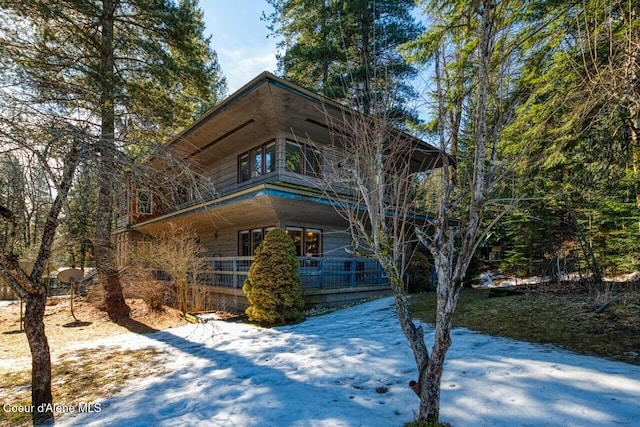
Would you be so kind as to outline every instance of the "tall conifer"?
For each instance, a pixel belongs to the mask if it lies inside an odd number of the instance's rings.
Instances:
[[[416,69],[404,60],[398,50],[399,46],[415,38],[422,29],[411,14],[415,4],[415,0],[385,0],[381,1],[361,0],[329,0],[323,1],[301,0],[268,0],[276,12],[265,18],[272,33],[282,37],[279,56],[279,70],[283,77],[311,90],[322,94],[366,113],[378,112],[393,118],[399,125],[408,119],[416,121],[416,117],[409,106],[409,102],[415,100],[416,96],[410,80],[417,75]],[[390,111],[380,112],[382,104]]]

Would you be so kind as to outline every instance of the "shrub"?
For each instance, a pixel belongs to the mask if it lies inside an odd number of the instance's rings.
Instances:
[[[302,312],[304,305],[301,289],[301,280],[298,269],[299,263],[292,240],[285,232],[277,228],[269,232],[260,246],[256,251],[255,259],[250,269],[248,277],[243,286],[243,290],[246,295],[250,305],[246,310],[250,320],[265,325],[283,324],[302,320],[304,316]]]
[[[163,305],[171,302],[172,287],[170,283],[152,279],[152,271],[140,265],[131,264],[122,276],[124,297],[129,298],[139,298],[143,300],[151,311],[160,312],[164,310]]]

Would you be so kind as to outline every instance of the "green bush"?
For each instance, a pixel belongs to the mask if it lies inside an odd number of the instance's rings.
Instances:
[[[301,288],[301,280],[298,269],[299,263],[292,240],[283,230],[276,228],[269,232],[260,246],[256,251],[255,259],[250,269],[248,277],[244,283],[243,290],[246,295],[250,305],[246,310],[250,320],[267,326],[299,321],[304,318],[303,312],[304,304]]]

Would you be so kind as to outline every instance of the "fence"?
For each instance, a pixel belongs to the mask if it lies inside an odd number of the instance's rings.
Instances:
[[[377,261],[372,259],[360,258],[334,258],[312,257],[299,257],[300,264],[299,271],[302,281],[302,288],[317,288],[321,289],[379,285],[388,283],[388,279]],[[206,259],[209,268],[198,273],[198,283],[224,287],[241,288],[248,275],[254,257],[215,257]]]

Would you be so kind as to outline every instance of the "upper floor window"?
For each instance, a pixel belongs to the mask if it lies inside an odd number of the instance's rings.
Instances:
[[[275,157],[276,147],[275,142],[270,142],[256,147],[238,157],[238,182],[243,182],[255,177],[273,172],[275,169]]]
[[[288,170],[297,173],[320,178],[321,175],[322,163],[322,156],[320,151],[308,144],[302,144],[289,140],[286,141],[285,158],[285,163]]]
[[[137,190],[136,213],[141,214],[152,214],[152,197],[150,191],[141,190]]]

